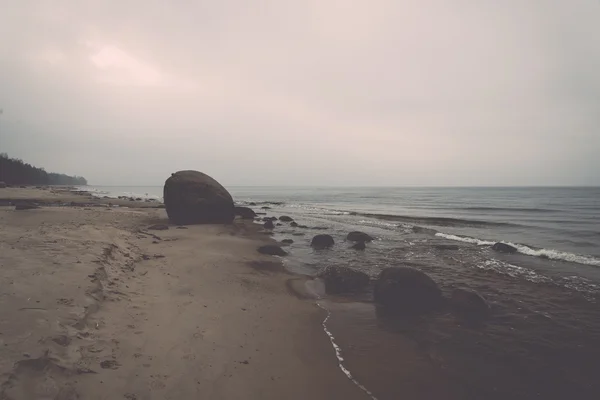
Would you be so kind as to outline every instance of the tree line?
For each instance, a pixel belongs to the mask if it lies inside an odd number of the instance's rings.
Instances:
[[[53,173],[48,173],[42,168],[35,167],[27,163],[20,159],[15,158],[11,158],[5,153],[0,153],[0,181],[10,185],[87,185],[86,179],[78,176],[69,176],[65,174]]]

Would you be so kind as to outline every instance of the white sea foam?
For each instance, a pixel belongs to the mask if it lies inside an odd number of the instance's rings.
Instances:
[[[332,333],[328,330],[327,326],[327,322],[331,316],[331,314],[329,310],[323,306],[317,301],[317,306],[324,310],[327,314],[325,318],[322,323],[324,331],[329,338],[335,352],[339,367],[342,371],[352,382],[369,396],[370,396],[372,400],[377,400],[377,398],[364,386],[360,383],[353,377],[351,373],[344,365],[344,360],[342,356],[342,351],[335,341],[335,338]]]
[[[501,241],[504,243],[516,248],[519,253],[526,255],[576,263],[594,266],[600,266],[600,259],[589,256],[581,255],[550,249],[534,249],[524,245]],[[438,232],[436,236],[451,240],[452,240],[475,244],[481,246],[493,246],[496,242],[474,238],[449,234]]]
[[[469,237],[453,235],[451,234],[446,234],[441,232],[437,232],[434,236],[442,237],[446,239],[465,242],[467,243],[476,244],[480,246],[488,245],[492,245],[496,243],[495,242],[483,240],[478,239]]]

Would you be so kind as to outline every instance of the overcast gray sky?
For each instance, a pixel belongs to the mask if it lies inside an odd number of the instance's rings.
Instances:
[[[0,0],[0,123],[0,150],[52,171],[84,175],[94,185],[160,185],[174,170],[199,169],[227,185],[494,185],[600,184],[600,2],[596,0],[269,0],[258,1],[158,0]]]

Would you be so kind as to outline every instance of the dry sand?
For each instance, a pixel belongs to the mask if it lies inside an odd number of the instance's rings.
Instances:
[[[0,210],[0,399],[369,399],[340,370],[332,347],[321,326],[324,315],[312,299],[304,296],[302,279],[286,273],[275,258],[259,255],[255,249],[267,240],[253,225],[240,222],[232,226],[192,226],[187,229],[170,228],[164,231],[146,231],[147,226],[167,221],[162,209],[49,207],[15,212],[14,207],[2,206]],[[57,203],[73,201],[66,193],[47,190],[0,188],[0,200],[29,198]]]

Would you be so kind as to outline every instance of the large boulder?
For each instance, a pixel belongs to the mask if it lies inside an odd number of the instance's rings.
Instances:
[[[164,188],[164,202],[169,219],[176,225],[212,223],[231,223],[235,216],[233,200],[228,191],[214,179],[207,175],[197,171],[188,170],[174,173],[166,180]]]
[[[286,252],[280,247],[276,245],[265,245],[258,248],[257,251],[262,254],[272,255],[279,256],[283,256],[287,255],[287,252]]]
[[[332,247],[334,244],[334,240],[331,235],[324,234],[320,234],[315,236],[314,236],[311,242],[311,247],[318,249],[322,249]]]
[[[481,295],[474,291],[465,289],[457,288],[452,291],[451,300],[452,306],[458,311],[467,315],[475,317],[485,316],[489,313],[490,309],[489,305]]]
[[[293,220],[293,218],[288,216],[283,216],[279,217],[279,220],[285,222],[292,222]]]
[[[363,242],[370,242],[374,239],[371,236],[363,232],[355,231],[349,233],[346,238],[348,241]]]
[[[500,242],[496,242],[492,247],[493,250],[503,253],[513,254],[518,252],[516,251],[518,251],[516,247]]]
[[[234,212],[236,216],[240,216],[243,219],[252,219],[257,216],[255,212],[250,208],[246,207],[237,206],[234,208]]]
[[[368,275],[362,272],[351,269],[351,268],[339,266],[327,266],[317,274],[324,281],[326,292],[332,294],[355,292],[364,289],[368,284],[370,279]]]
[[[441,305],[442,295],[441,291],[437,284],[427,275],[423,272],[414,268],[408,267],[389,267],[382,270],[374,286],[374,298],[376,302],[389,309],[412,314],[416,314],[431,311],[437,308]]]

